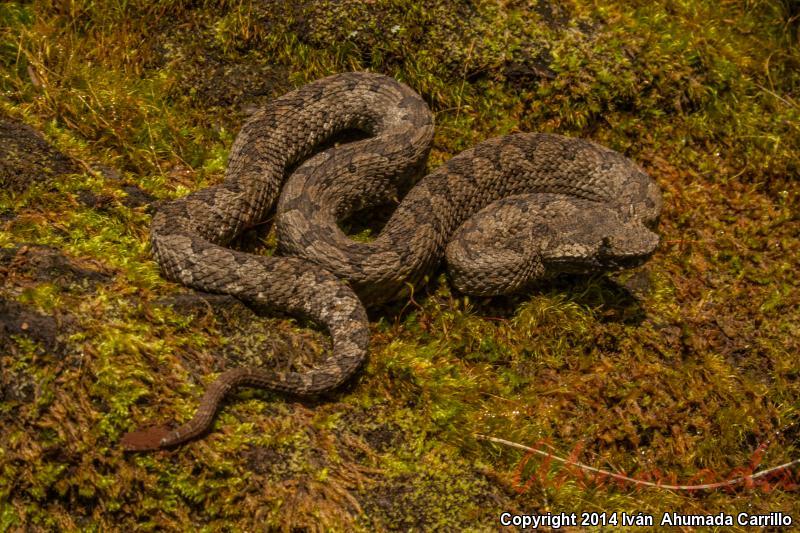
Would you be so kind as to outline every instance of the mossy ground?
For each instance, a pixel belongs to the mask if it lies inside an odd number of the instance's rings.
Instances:
[[[4,140],[3,175],[24,167],[29,184],[5,181],[0,207],[0,530],[406,530],[495,530],[500,512],[607,512],[760,513],[783,511],[800,523],[798,489],[786,486],[686,493],[588,481],[514,450],[475,439],[476,432],[544,448],[608,470],[670,481],[720,479],[750,462],[760,443],[772,438],[760,463],[765,467],[797,459],[800,409],[800,186],[800,51],[796,0],[711,1],[427,2],[337,2],[74,0],[70,2],[0,3],[0,110],[7,126],[19,120],[39,130],[72,164],[40,146]],[[421,93],[436,114],[436,138],[430,168],[485,138],[515,131],[547,131],[595,139],[635,159],[660,183],[665,197],[660,249],[650,262],[635,271],[609,276],[560,278],[523,297],[475,300],[454,293],[443,274],[398,304],[373,311],[370,362],[345,388],[306,404],[263,391],[241,390],[227,403],[210,435],[172,451],[130,457],[117,446],[121,435],[145,422],[187,419],[213,373],[246,361],[303,368],[318,356],[325,338],[293,322],[255,313],[228,298],[198,296],[161,278],[147,248],[148,225],[154,201],[169,199],[220,180],[231,141],[250,110],[293,87],[330,73],[365,68],[395,76]],[[269,239],[256,234],[252,248],[269,248]]]

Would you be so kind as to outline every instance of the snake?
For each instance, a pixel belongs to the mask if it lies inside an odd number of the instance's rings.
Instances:
[[[125,451],[148,451],[182,444],[208,431],[224,395],[237,386],[253,386],[304,397],[332,390],[350,378],[368,357],[369,327],[366,309],[402,296],[404,291],[425,281],[444,260],[448,263],[454,287],[467,294],[488,295],[518,292],[557,272],[592,272],[637,266],[651,256],[660,240],[654,230],[662,207],[660,188],[632,159],[592,141],[546,133],[517,133],[491,138],[464,150],[425,176],[425,167],[434,137],[434,118],[425,100],[407,85],[388,76],[369,72],[346,72],[315,80],[271,101],[247,120],[232,145],[222,182],[160,205],[151,220],[150,245],[164,277],[197,290],[226,294],[284,315],[307,317],[323,327],[331,338],[331,346],[320,364],[305,372],[254,367],[233,368],[220,374],[206,390],[192,419],[175,428],[166,424],[146,427],[124,434],[120,444]],[[369,240],[350,238],[339,224],[349,216],[389,203],[397,206],[378,234]],[[272,218],[279,245],[274,255],[259,255],[235,249],[232,244],[243,231]]]

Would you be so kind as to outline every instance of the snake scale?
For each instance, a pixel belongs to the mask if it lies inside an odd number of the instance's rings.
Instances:
[[[353,374],[366,358],[369,336],[366,308],[392,299],[407,283],[417,284],[446,257],[455,287],[472,294],[502,294],[524,289],[534,280],[553,272],[611,270],[639,264],[652,254],[659,240],[653,229],[661,208],[661,194],[655,182],[627,157],[588,141],[547,134],[521,133],[490,139],[456,155],[440,168],[420,179],[433,137],[433,119],[427,104],[412,89],[394,79],[374,73],[354,72],[324,77],[277,98],[247,120],[232,146],[223,182],[162,205],[152,219],[151,242],[154,256],[166,278],[203,291],[224,293],[292,315],[305,315],[326,327],[333,347],[321,365],[305,373],[245,367],[224,372],[209,386],[193,419],[175,429],[156,425],[126,434],[120,444],[127,451],[151,450],[180,444],[206,431],[223,396],[234,386],[249,385],[305,396],[333,389]],[[408,191],[375,240],[360,243],[347,237],[337,224],[351,213],[391,201]],[[280,256],[258,256],[228,248],[233,238],[274,213]],[[335,146],[336,136],[349,131],[362,132],[360,139]]]

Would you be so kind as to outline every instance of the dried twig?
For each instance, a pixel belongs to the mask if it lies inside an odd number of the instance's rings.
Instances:
[[[758,472],[718,482],[694,485],[675,485],[636,479],[630,477],[594,467],[555,455],[551,453],[500,438],[478,434],[473,434],[477,439],[501,444],[540,455],[568,465],[574,466],[584,470],[593,472],[602,477],[608,477],[642,486],[669,490],[682,491],[712,490],[755,481],[757,479],[789,468],[800,463],[800,458],[778,466],[762,470]],[[768,442],[761,446],[758,450],[763,450]]]

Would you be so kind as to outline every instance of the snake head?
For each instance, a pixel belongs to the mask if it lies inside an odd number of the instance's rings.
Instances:
[[[585,273],[600,270],[612,271],[638,266],[650,257],[657,247],[659,240],[659,236],[648,228],[649,220],[628,217],[613,209],[590,203],[575,202],[574,206],[582,209],[572,210],[568,219],[564,219],[558,231],[548,244],[542,255],[548,268],[555,271]]]
[[[659,242],[659,237],[638,221],[620,223],[612,229],[610,234],[603,236],[597,244],[597,251],[596,256],[599,266],[606,269],[615,270],[635,267],[640,265],[652,255]]]

